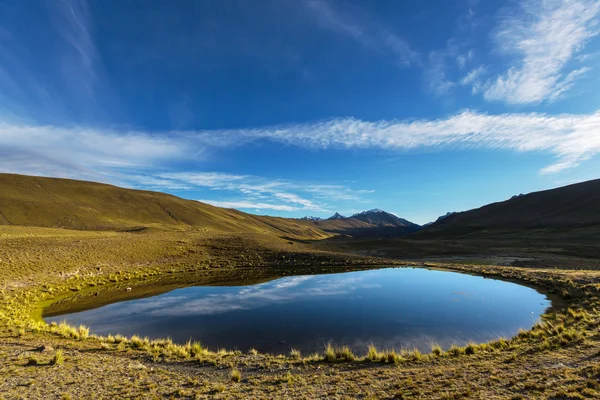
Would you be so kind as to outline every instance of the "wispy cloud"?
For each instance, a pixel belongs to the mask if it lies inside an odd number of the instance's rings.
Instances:
[[[61,71],[64,81],[70,85],[72,89],[79,92],[82,96],[93,100],[97,78],[96,65],[98,56],[91,32],[91,17],[89,8],[86,0],[59,0],[52,3],[51,10],[54,15],[53,23],[64,42],[69,46],[71,51],[66,51],[63,55],[64,59],[60,66]]]
[[[204,199],[199,199],[198,201],[219,207],[225,208],[242,209],[270,210],[292,212],[302,210],[299,207],[282,204],[276,204],[256,202],[246,201],[223,201]]]
[[[233,193],[237,196],[243,196],[241,200],[230,200],[200,199],[200,201],[222,207],[252,209],[269,209],[281,211],[304,211],[331,212],[323,205],[333,200],[348,200],[361,201],[361,195],[373,193],[373,190],[354,190],[342,185],[328,185],[293,182],[281,179],[272,179],[250,175],[240,175],[210,172],[180,172],[176,173],[158,173],[152,176],[137,175],[131,178],[143,187],[162,189],[180,189],[191,190],[201,188],[206,188],[215,191],[224,191]]]
[[[368,19],[364,10],[351,10],[346,7],[342,7],[335,2],[330,0],[310,0],[306,2],[309,9],[322,27],[342,35],[346,36],[359,43],[364,47],[375,51],[389,53],[394,57],[399,65],[406,67],[419,63],[419,53],[415,51],[407,41],[396,33],[390,28],[379,22]]]
[[[460,81],[456,79],[455,74],[464,74],[463,70],[469,67],[474,60],[476,53],[473,47],[473,42],[472,38],[477,27],[475,8],[476,1],[470,1],[465,4],[466,8],[457,19],[453,35],[447,39],[444,48],[431,51],[428,55],[427,62],[425,66],[424,77],[429,90],[438,95],[442,95],[446,94],[459,85]]]
[[[436,120],[399,121],[395,120],[371,122],[350,118],[329,120],[315,123],[222,132],[223,137],[237,137],[253,140],[265,139],[298,146],[314,148],[379,148],[391,150],[414,151],[422,148],[437,149],[485,148],[527,152],[536,151],[550,153],[557,157],[557,162],[543,169],[541,173],[553,173],[577,166],[583,161],[600,152],[600,112],[589,114],[571,114],[551,115],[536,113],[513,113],[492,115],[466,110],[450,117]],[[198,138],[208,134],[200,132]]]
[[[0,124],[0,171],[90,179],[120,183],[125,177],[120,173],[149,177],[153,180],[137,183],[167,188],[171,185],[182,187],[199,186],[222,190],[235,190],[260,200],[261,196],[278,194],[279,199],[305,206],[312,206],[304,200],[290,196],[298,186],[285,181],[254,178],[244,175],[189,172],[165,173],[171,163],[197,159],[204,149],[248,145],[256,141],[268,141],[307,148],[326,149],[330,148],[383,149],[394,151],[406,151],[480,148],[506,150],[521,152],[545,152],[558,158],[555,163],[543,169],[544,173],[557,172],[577,165],[600,152],[600,111],[590,114],[569,114],[551,115],[536,113],[512,113],[493,115],[467,110],[445,118],[430,120],[399,120],[365,121],[352,118],[341,118],[310,123],[285,125],[252,129],[188,132],[171,132],[154,134],[83,128],[64,128],[7,124]],[[327,197],[333,193],[341,199],[359,197],[362,193],[335,185],[308,185],[301,185],[303,190],[317,196]]]
[[[495,39],[501,52],[517,58],[509,69],[485,83],[484,98],[492,101],[496,100],[516,104],[537,103],[556,100],[569,90],[580,77],[589,71],[588,67],[580,65],[575,58],[580,55],[588,41],[599,34],[600,0],[550,0],[542,1],[524,0],[518,10],[506,11],[495,34]]]
[[[23,35],[13,26],[11,30],[0,28],[0,114],[5,120],[7,116],[40,122],[71,121],[103,117],[104,113],[98,102],[99,96],[110,100],[111,105],[117,102],[112,94],[102,66],[101,58],[94,41],[92,16],[86,0],[58,0],[46,2],[48,20],[42,20],[41,24],[48,24],[49,28],[45,31],[31,30],[27,35]],[[40,52],[40,32],[52,37],[52,45]],[[5,9],[0,4],[0,14]]]

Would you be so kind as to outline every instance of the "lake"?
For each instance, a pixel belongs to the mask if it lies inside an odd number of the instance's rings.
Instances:
[[[245,286],[196,286],[180,288],[153,297],[119,302],[84,311],[45,318],[47,322],[66,321],[73,325],[85,324],[96,334],[138,335],[159,338],[169,337],[182,344],[190,339],[199,341],[212,350],[223,348],[245,351],[254,348],[262,352],[287,354],[291,348],[299,349],[305,354],[322,351],[327,343],[350,346],[357,354],[364,354],[369,342],[381,349],[417,349],[429,353],[432,342],[447,348],[452,344],[463,345],[470,341],[483,342],[515,335],[520,328],[529,330],[551,304],[544,295],[531,288],[508,282],[453,272],[415,268],[387,268],[333,274],[292,276]]]

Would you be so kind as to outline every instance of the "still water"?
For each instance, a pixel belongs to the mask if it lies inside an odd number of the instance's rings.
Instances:
[[[73,325],[85,324],[96,334],[115,334],[147,336],[151,338],[169,337],[182,343],[190,339],[199,341],[213,350],[220,348],[246,350],[254,348],[262,352],[287,353],[291,348],[300,349],[305,354],[323,350],[325,344],[348,345],[357,353],[364,353],[369,342],[382,349],[417,349],[428,353],[432,342],[446,348],[453,344],[464,345],[469,341],[482,342],[515,335],[520,328],[529,329],[551,304],[546,297],[533,289],[513,283],[451,272],[413,268],[390,268],[384,269],[321,275],[308,275],[287,277],[259,284],[244,286],[197,286],[178,289],[154,297],[120,302],[85,311],[47,318],[48,322],[64,320]]]

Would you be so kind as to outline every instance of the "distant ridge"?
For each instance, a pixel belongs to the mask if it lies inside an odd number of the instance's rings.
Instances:
[[[300,220],[317,221],[321,220],[323,218],[311,216],[305,216],[298,219]]]
[[[417,236],[453,237],[472,234],[516,233],[531,230],[552,230],[558,233],[564,233],[571,229],[581,231],[591,227],[600,227],[600,179],[571,185],[554,189],[514,196],[508,200],[487,205],[480,208],[468,211],[455,213],[443,217],[419,232]]]
[[[379,209],[373,209],[354,214],[350,217],[345,217],[337,212],[330,218],[323,220],[315,220],[309,221],[312,225],[326,232],[343,234],[355,237],[391,237],[402,236],[419,230],[420,226],[397,216]]]

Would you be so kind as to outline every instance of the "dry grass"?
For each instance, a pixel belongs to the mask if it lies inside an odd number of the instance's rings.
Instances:
[[[64,393],[79,399],[83,393],[100,398],[137,397],[187,397],[210,398],[215,396],[265,398],[291,397],[322,398],[342,397],[350,393],[366,398],[488,398],[581,396],[591,398],[600,395],[598,387],[593,384],[600,376],[597,361],[600,354],[598,331],[600,324],[600,274],[590,271],[541,270],[471,265],[428,265],[524,282],[564,296],[569,307],[550,311],[541,323],[511,339],[501,339],[485,344],[471,343],[463,347],[454,346],[446,351],[434,345],[430,354],[370,348],[365,355],[355,354],[348,348],[329,345],[321,355],[304,355],[293,350],[287,357],[278,357],[251,351],[247,354],[233,351],[208,351],[199,343],[175,344],[171,341],[113,335],[102,337],[91,335],[86,327],[72,327],[65,324],[47,325],[39,320],[40,306],[46,306],[54,299],[62,299],[66,308],[68,296],[75,294],[83,305],[95,292],[112,293],[109,287],[132,287],[134,292],[143,290],[144,283],[182,285],[186,273],[213,275],[210,271],[223,260],[230,267],[218,269],[230,280],[236,273],[259,280],[272,278],[274,269],[248,268],[249,264],[282,266],[299,271],[302,265],[352,265],[365,259],[314,251],[301,245],[255,235],[234,237],[185,232],[150,232],[139,234],[107,232],[76,232],[51,229],[4,227],[0,229],[1,304],[0,309],[0,357],[8,361],[0,365],[0,390],[18,398],[59,398]],[[56,354],[31,353],[33,344],[48,344],[68,349],[68,362],[55,362]],[[93,384],[85,375],[105,383],[100,391],[92,392]],[[234,386],[222,382],[235,381],[234,370],[241,376]],[[61,368],[47,368],[54,363]],[[75,382],[71,376],[83,378]],[[575,366],[566,370],[562,365]]]

